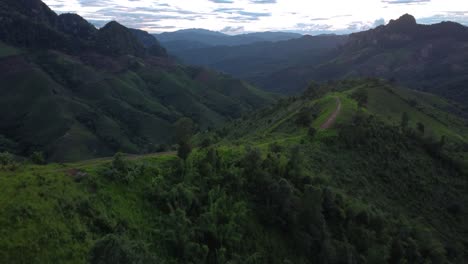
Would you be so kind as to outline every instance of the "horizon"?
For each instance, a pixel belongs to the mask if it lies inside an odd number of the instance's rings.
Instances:
[[[349,1],[337,0],[331,0],[324,3],[316,4],[308,0],[196,0],[184,3],[177,3],[173,0],[107,0],[103,1],[91,0],[43,0],[51,9],[58,13],[76,13],[83,17],[98,28],[111,21],[117,21],[127,27],[141,29],[153,34],[192,29],[202,29],[223,33],[229,35],[235,35],[259,32],[288,32],[306,35],[336,34],[343,35],[366,30],[387,24],[390,20],[399,18],[402,14],[410,14],[414,16],[419,24],[432,24],[448,21],[456,22],[463,25],[468,26],[468,1],[463,2],[456,0],[362,0],[360,5]]]

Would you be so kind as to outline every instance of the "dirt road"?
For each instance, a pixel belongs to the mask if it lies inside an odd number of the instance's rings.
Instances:
[[[321,125],[320,129],[329,129],[335,123],[336,119],[340,113],[341,109],[341,102],[340,98],[337,97],[336,100],[336,105],[337,105],[335,110],[332,114],[326,121],[326,122]]]

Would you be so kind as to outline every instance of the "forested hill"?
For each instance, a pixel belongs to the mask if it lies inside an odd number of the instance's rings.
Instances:
[[[0,194],[1,221],[0,258],[8,263],[38,262],[107,263],[354,263],[464,263],[468,260],[467,229],[468,178],[466,121],[458,116],[456,106],[438,97],[397,87],[380,79],[341,81],[313,87],[300,97],[285,99],[267,109],[251,113],[219,129],[198,134],[190,140],[190,133],[183,136],[197,147],[191,152],[163,153],[146,156],[124,156],[118,153],[114,158],[42,166],[22,164],[5,154],[0,156],[0,183],[5,189]],[[336,119],[327,126],[321,126],[337,113]]]
[[[230,119],[238,117],[243,113],[266,105],[273,101],[271,96],[242,81],[205,69],[181,65],[168,58],[165,50],[154,37],[143,31],[128,29],[114,20],[98,30],[78,15],[72,14],[57,15],[39,0],[0,0],[0,95],[0,109],[3,113],[0,118],[0,151],[7,151],[26,156],[38,151],[42,151],[49,160],[66,161],[111,155],[117,151],[132,153],[143,153],[165,148],[173,143],[173,124],[182,117],[189,117],[202,129],[214,127]]]

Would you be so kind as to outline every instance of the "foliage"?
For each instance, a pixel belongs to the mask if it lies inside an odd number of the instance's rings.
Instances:
[[[185,141],[180,143],[178,149],[177,154],[181,159],[186,160],[191,152],[192,151],[192,147],[190,143],[191,142],[185,142]]]
[[[42,165],[46,164],[46,161],[43,153],[39,151],[35,151],[37,152],[33,152],[30,157],[31,162],[38,165]]]
[[[15,160],[14,156],[11,154],[7,152],[2,152],[4,153],[0,153],[0,170],[8,170],[13,171],[17,169],[18,169],[19,165]]]
[[[94,264],[116,264],[139,263],[154,263],[155,259],[151,254],[145,244],[138,241],[132,241],[114,234],[110,234],[98,240],[93,246],[89,254],[89,263]]]
[[[358,89],[352,93],[351,97],[357,101],[359,107],[365,107],[368,101],[368,94],[366,90],[361,88],[362,89]]]

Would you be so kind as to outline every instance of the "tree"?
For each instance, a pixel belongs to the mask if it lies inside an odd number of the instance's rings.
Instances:
[[[112,234],[109,234],[97,241],[91,249],[88,257],[89,263],[96,264],[105,264],[110,263],[114,264],[125,263],[155,263],[156,261],[155,256],[152,255],[144,243],[137,241],[133,241],[123,237]]]
[[[418,131],[422,134],[420,135],[424,135],[425,133],[425,128],[424,124],[423,124],[419,122],[417,124]]]
[[[314,138],[317,132],[317,131],[314,127],[310,126],[308,132],[309,137]]]
[[[401,128],[404,130],[408,128],[409,120],[409,116],[407,112],[404,112],[401,117]]]
[[[12,155],[11,154],[7,152],[2,152],[4,153],[0,153],[0,166],[5,166],[11,164],[13,161],[14,160]]]
[[[190,142],[183,141],[179,143],[178,153],[177,151],[178,157],[179,157],[184,160],[186,160],[190,154],[192,150],[192,146],[191,146]]]
[[[38,165],[42,165],[46,164],[46,162],[44,156],[42,152],[33,152],[31,156],[30,157],[31,162]]]
[[[193,135],[195,129],[195,125],[193,121],[189,118],[183,118],[179,119],[175,124],[175,139],[179,144],[182,142],[186,142],[190,141],[190,140]]]
[[[441,149],[445,146],[446,142],[446,136],[444,135],[442,136],[441,137],[439,143],[439,149]]]
[[[366,90],[361,88],[354,92],[351,97],[357,101],[359,107],[361,108],[365,106],[367,104],[368,100],[368,94]]]
[[[112,167],[119,172],[126,172],[127,170],[127,165],[123,157],[123,154],[119,152],[115,154],[112,161]]]
[[[316,82],[312,81],[309,85],[306,90],[303,94],[304,97],[313,98],[317,96],[318,95],[318,91],[320,88],[320,87]]]
[[[175,138],[179,145],[178,151],[178,155],[181,159],[186,160],[191,152],[192,151],[191,140],[192,135],[193,137],[194,127],[194,123],[191,119],[187,118],[181,118],[176,122],[175,127]]]
[[[296,118],[296,123],[301,126],[305,127],[309,126],[312,121],[311,110],[312,109],[304,108],[299,112],[297,119]]]

